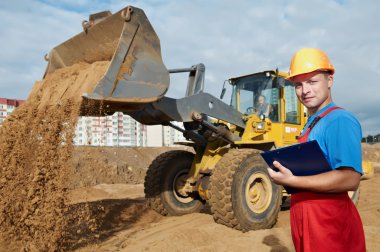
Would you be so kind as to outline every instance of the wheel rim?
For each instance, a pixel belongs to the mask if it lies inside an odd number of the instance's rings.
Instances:
[[[246,202],[249,208],[255,213],[259,214],[264,212],[269,206],[271,201],[272,195],[272,185],[267,175],[261,172],[258,172],[251,175],[248,180],[246,186],[245,190],[245,194]]]
[[[186,204],[192,202],[194,199],[192,197],[188,196],[184,196],[179,193],[179,188],[181,188],[185,185],[186,177],[188,171],[187,169],[183,169],[177,173],[173,180],[172,190],[173,190],[174,197],[180,202]]]

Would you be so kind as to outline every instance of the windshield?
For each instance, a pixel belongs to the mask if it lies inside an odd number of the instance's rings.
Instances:
[[[231,101],[231,105],[236,109],[242,113],[247,115],[255,113],[259,115],[265,115],[265,117],[269,118],[273,121],[278,121],[278,112],[279,107],[278,103],[279,99],[279,94],[278,87],[274,87],[273,78],[270,73],[262,73],[253,75],[240,78],[234,80],[233,85],[233,92]]]

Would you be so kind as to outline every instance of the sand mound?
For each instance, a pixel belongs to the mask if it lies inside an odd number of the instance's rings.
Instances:
[[[192,148],[187,147],[151,147],[147,148],[135,147],[122,148],[104,147],[74,147],[73,156],[71,162],[75,175],[69,179],[69,188],[72,189],[80,187],[87,187],[99,184],[115,184],[119,183],[132,184],[139,184],[144,182],[145,174],[150,163],[160,154],[166,151],[177,149],[184,149],[192,152]]]

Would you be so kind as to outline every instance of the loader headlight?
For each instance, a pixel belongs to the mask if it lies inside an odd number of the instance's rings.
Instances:
[[[258,124],[257,122],[256,129],[259,130],[264,130],[265,128],[265,122],[259,122]]]

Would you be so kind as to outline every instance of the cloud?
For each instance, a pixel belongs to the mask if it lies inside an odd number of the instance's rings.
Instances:
[[[233,5],[227,1],[156,1],[130,1],[130,4],[143,9],[160,38],[163,58],[168,68],[180,68],[203,62],[206,66],[206,77],[205,90],[218,97],[224,80],[233,77],[267,69],[278,69],[287,71],[290,59],[295,51],[302,47],[320,47],[328,53],[336,69],[335,82],[333,89],[334,102],[352,111],[361,121],[364,133],[373,132],[380,132],[380,113],[374,108],[378,107],[380,67],[380,31],[377,26],[380,22],[380,15],[376,12],[380,7],[380,2],[368,0],[326,1],[318,0],[304,1],[300,0],[288,1],[235,1]],[[114,12],[128,4],[124,1],[59,0],[25,1],[3,1],[0,5],[0,20],[3,24],[0,33],[0,44],[5,50],[0,51],[0,73],[2,77],[0,81],[0,95],[11,98],[25,98],[35,81],[41,78],[46,64],[42,56],[55,46],[81,31],[80,23],[91,13],[108,9]],[[168,95],[172,97],[180,97],[185,93],[186,75],[173,77]]]
[[[81,16],[73,12],[64,11],[36,1],[28,1],[28,4],[22,1],[16,1],[14,2],[2,2],[0,8],[0,20],[2,24],[2,28],[0,32],[0,42],[1,46],[0,55],[1,60],[0,65],[2,76],[0,83],[0,92],[3,96],[13,98],[26,98],[27,95],[35,80],[41,79],[43,74],[46,63],[43,58],[45,54],[49,52],[51,48],[77,33],[77,30],[72,28],[75,26],[80,26],[80,22],[75,23]]]

